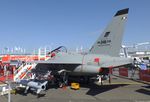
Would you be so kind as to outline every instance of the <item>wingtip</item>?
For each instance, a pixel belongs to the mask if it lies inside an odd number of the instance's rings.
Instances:
[[[127,8],[117,11],[117,14],[116,12],[115,16],[119,16],[125,14],[127,14],[129,10],[129,8]]]

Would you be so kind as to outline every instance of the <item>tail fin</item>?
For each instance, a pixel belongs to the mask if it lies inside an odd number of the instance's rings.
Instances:
[[[128,9],[129,10],[127,7],[126,9],[120,10],[115,14],[112,20],[109,25],[108,25],[104,31],[94,44],[90,50],[89,53],[96,54],[100,54],[114,56],[119,56],[119,54],[121,46],[123,35],[124,28],[128,13]]]

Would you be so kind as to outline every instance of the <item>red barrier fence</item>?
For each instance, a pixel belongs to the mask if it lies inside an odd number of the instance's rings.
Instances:
[[[13,80],[13,74],[6,76],[0,76],[0,81]]]
[[[140,80],[146,81],[150,82],[150,69],[148,70],[140,70],[139,73]]]
[[[119,68],[119,76],[123,76],[128,77],[128,68]]]

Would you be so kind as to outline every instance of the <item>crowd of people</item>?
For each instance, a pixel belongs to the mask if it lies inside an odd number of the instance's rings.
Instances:
[[[7,74],[11,75],[9,74],[13,74],[13,68],[16,66],[13,66],[8,63],[4,63],[0,62],[0,76],[6,76]]]

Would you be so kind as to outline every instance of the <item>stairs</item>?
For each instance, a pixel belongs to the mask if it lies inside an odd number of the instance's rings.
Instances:
[[[22,64],[14,73],[14,81],[18,81],[24,79],[27,74],[27,73],[31,71],[31,69],[36,68],[34,67],[38,64],[32,63],[34,64],[28,63],[24,63],[26,64]]]

